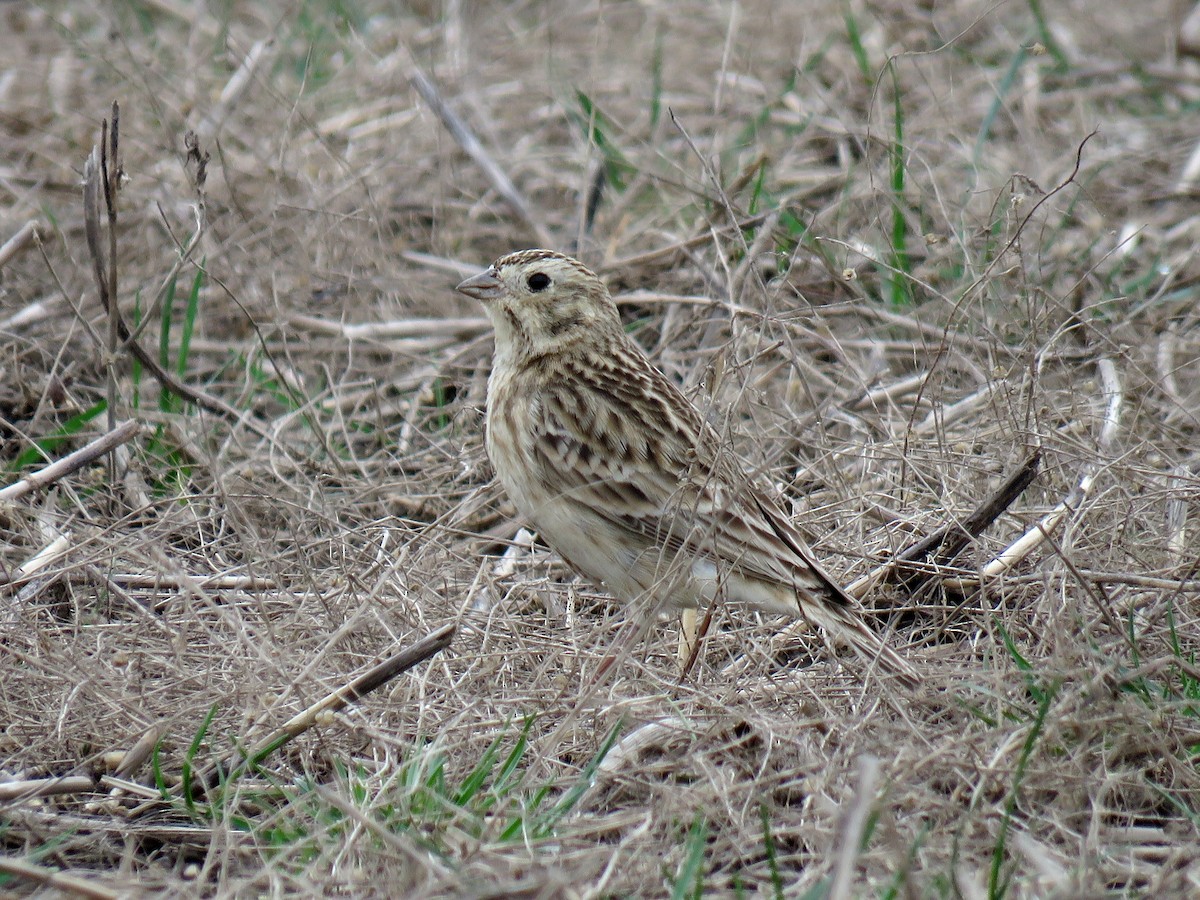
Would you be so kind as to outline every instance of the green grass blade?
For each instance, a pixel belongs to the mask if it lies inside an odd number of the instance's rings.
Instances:
[[[656,30],[651,66],[651,91],[649,121],[649,130],[653,132],[661,117],[663,86],[663,45],[664,25],[660,22]]]
[[[911,305],[913,301],[910,288],[911,262],[907,249],[908,229],[904,198],[906,179],[904,132],[905,124],[902,96],[895,66],[891,64],[890,69],[892,81],[894,126],[890,157],[890,188],[892,193],[891,268],[888,276],[892,307],[901,307]]]
[[[1007,892],[1010,876],[1002,874],[1006,852],[1007,836],[1019,797],[1021,785],[1035,746],[1042,733],[1048,712],[1058,690],[1057,683],[1042,688],[1038,711],[1023,744],[1014,774],[1013,781],[1001,820],[1000,830],[993,850],[988,885],[988,897],[992,900],[997,900]]]
[[[50,452],[76,435],[84,425],[103,414],[107,408],[107,401],[101,400],[86,410],[71,417],[50,435],[35,441],[35,445],[20,453],[5,469],[10,473],[16,472],[26,467],[48,459]]]
[[[513,775],[527,748],[530,732],[536,719],[535,715],[531,714],[526,716],[521,733],[516,744],[500,768],[493,785],[493,790],[498,796],[502,796],[508,792],[513,785]]]
[[[1049,26],[1042,8],[1041,0],[1027,0],[1036,25],[1038,36],[1038,40],[1054,60],[1056,69],[1060,72],[1067,72],[1070,68],[1069,60],[1065,52],[1054,36]]]
[[[164,371],[170,371],[170,338],[173,325],[173,310],[176,293],[176,278],[172,278],[167,285],[160,312],[160,325],[158,362]],[[160,387],[159,400],[159,409],[168,413],[175,409],[175,398],[165,385]]]
[[[982,119],[975,145],[973,155],[974,169],[980,168],[985,145],[990,138],[994,123],[1004,105],[1005,100],[1015,84],[1017,74],[1028,56],[1028,50],[1021,46],[1014,55],[1005,72],[998,81],[994,97]]]
[[[672,889],[671,896],[672,900],[683,900],[688,897],[700,898],[703,894],[703,864],[707,847],[708,827],[702,814],[697,814],[690,829],[685,845],[685,857],[678,870]]]
[[[151,769],[155,787],[164,801],[171,801],[172,793],[168,784],[165,771],[162,764],[162,739],[156,742],[151,755]]]
[[[181,768],[181,783],[184,805],[193,816],[197,815],[196,800],[193,791],[192,777],[194,770],[194,762],[200,751],[217,712],[217,706],[214,702],[197,731],[184,756]]]
[[[626,176],[636,170],[607,135],[614,129],[612,123],[598,108],[587,93],[577,88],[574,95],[581,111],[572,116],[580,125],[587,140],[595,146],[603,158],[608,181],[618,193],[626,187]]]
[[[570,812],[593,783],[596,774],[605,757],[615,744],[623,724],[623,720],[619,720],[613,727],[598,750],[583,769],[575,783],[549,812],[543,816],[534,829],[534,833],[540,837],[548,836],[561,818]]]
[[[532,819],[528,826],[528,835],[536,840],[552,834],[555,826],[561,818],[571,811],[592,784],[599,767],[616,742],[624,723],[620,719],[610,731],[597,751],[585,766],[572,786],[552,808],[534,818],[552,789],[552,785],[546,785],[538,789],[524,806],[524,813],[518,816],[501,832],[500,841],[510,841],[525,833],[528,821]],[[527,722],[517,746],[501,771],[503,780],[507,783],[509,773],[516,767],[517,749],[523,754],[529,728],[532,724],[532,716]]]
[[[747,211],[750,216],[754,216],[758,213],[760,206],[764,199],[764,191],[768,164],[764,159],[759,166],[757,174],[755,178],[748,206]]]
[[[1014,661],[1020,671],[1027,673],[1033,672],[1033,668],[1029,661],[1021,654],[1011,636],[1003,625],[996,623],[1004,645],[1006,650]]]
[[[456,806],[465,806],[481,789],[494,769],[499,750],[507,731],[507,723],[487,748],[472,770],[459,786],[452,799]]]
[[[873,84],[874,76],[862,39],[861,30],[849,3],[846,3],[843,15],[848,42],[855,61],[864,80],[868,84]]]
[[[760,804],[760,818],[762,825],[764,849],[767,860],[774,896],[778,900],[783,900],[784,894],[783,880],[779,868],[775,844],[771,831],[769,810],[765,804]]]
[[[190,344],[194,331],[199,305],[200,292],[204,281],[206,258],[203,258],[198,268],[189,294],[180,336],[180,344],[176,364],[176,373],[181,377],[187,372],[190,350]]]

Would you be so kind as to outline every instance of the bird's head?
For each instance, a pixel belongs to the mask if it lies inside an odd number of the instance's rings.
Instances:
[[[605,342],[623,334],[619,314],[603,282],[590,270],[575,259],[553,251],[536,249],[516,252],[499,258],[487,270],[460,283],[456,290],[481,301],[495,328],[498,353],[517,357],[554,353],[581,342]]]

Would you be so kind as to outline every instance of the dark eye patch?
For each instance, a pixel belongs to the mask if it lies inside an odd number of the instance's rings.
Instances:
[[[539,272],[534,272],[527,277],[527,287],[533,292],[539,292],[544,290],[550,286],[552,280],[545,273]]]

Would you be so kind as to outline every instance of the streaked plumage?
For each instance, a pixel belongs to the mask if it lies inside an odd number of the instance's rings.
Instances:
[[[527,250],[501,257],[488,270],[460,284],[458,290],[481,301],[496,330],[496,346],[487,399],[487,448],[498,478],[517,507],[572,567],[625,602],[647,595],[661,603],[683,608],[708,604],[718,595],[768,612],[802,616],[850,643],[859,653],[912,683],[913,670],[862,623],[852,600],[816,560],[775,500],[753,484],[696,408],[625,333],[616,308],[601,280],[578,261],[548,250]]]

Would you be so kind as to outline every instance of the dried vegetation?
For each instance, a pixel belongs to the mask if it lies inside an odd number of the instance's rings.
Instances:
[[[772,896],[1160,896],[1200,891],[1200,324],[1197,198],[1200,66],[1176,50],[1177,4],[1054,3],[622,3],[212,4],[151,2],[0,6],[0,243],[0,382],[0,460],[9,486],[130,419],[140,427],[79,469],[8,490],[0,516],[0,889],[108,896],[117,891],[573,896],[751,893]],[[622,613],[521,532],[482,455],[481,407],[491,345],[481,313],[451,287],[501,252],[542,243],[577,253],[607,277],[639,341],[692,392],[714,396],[732,440],[787,495],[823,557],[849,581],[928,531],[964,515],[1038,447],[1038,480],[923,593],[877,589],[866,601],[927,680],[915,697],[858,678],[802,633],[779,645],[776,623],[718,609],[694,673],[677,685],[671,621],[596,685]],[[109,332],[87,243],[80,181],[113,99],[121,103],[115,300],[150,359],[218,405],[208,408],[166,389]],[[449,648],[341,711],[320,711],[296,738],[230,779],[228,762],[386,656],[451,622],[458,628]]]

